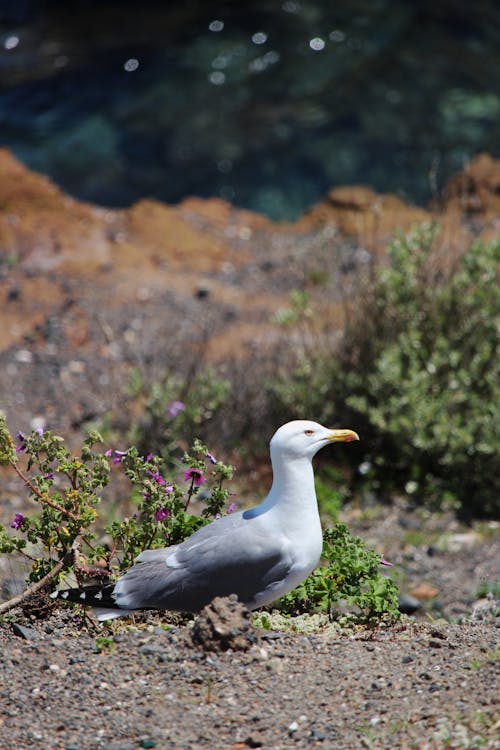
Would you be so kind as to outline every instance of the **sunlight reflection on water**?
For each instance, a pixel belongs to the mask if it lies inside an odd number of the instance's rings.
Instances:
[[[429,8],[426,16],[411,4],[392,5],[387,0],[326,3],[315,0],[274,2],[262,0],[256,8],[233,3],[219,5],[216,18],[210,8],[147,6],[138,15],[134,10],[93,15],[93,0],[62,16],[47,6],[36,23],[0,28],[0,80],[5,86],[0,98],[0,130],[3,142],[31,167],[47,174],[73,195],[105,205],[126,205],[146,194],[173,203],[190,194],[231,196],[236,203],[282,219],[296,216],[334,185],[364,183],[381,190],[392,190],[421,202],[430,199],[433,190],[478,150],[498,151],[500,140],[500,51],[486,19],[495,16],[494,4],[486,2],[452,24]]]

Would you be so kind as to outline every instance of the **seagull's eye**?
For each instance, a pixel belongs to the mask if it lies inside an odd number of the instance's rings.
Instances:
[[[304,430],[304,434],[307,436],[312,436],[314,434],[314,430],[310,429],[306,429],[308,430]]]

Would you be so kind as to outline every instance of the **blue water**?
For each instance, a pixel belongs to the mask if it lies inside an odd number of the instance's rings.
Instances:
[[[482,149],[500,157],[500,5],[496,2],[360,2],[282,1],[203,3],[64,2],[46,1],[24,15],[0,14],[0,142],[13,150],[28,166],[45,174],[76,197],[111,206],[125,206],[146,195],[174,203],[188,195],[219,196],[277,219],[296,217],[334,185],[363,183],[419,203],[428,202],[448,177]]]

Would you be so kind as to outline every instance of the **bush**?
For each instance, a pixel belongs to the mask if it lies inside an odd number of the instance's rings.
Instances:
[[[27,436],[19,432],[17,447],[10,435],[4,418],[0,413],[0,463],[11,467],[28,490],[29,498],[39,509],[39,514],[27,515],[17,513],[11,524],[11,533],[0,526],[0,554],[18,553],[28,561],[31,567],[29,582],[36,583],[49,576],[47,583],[53,586],[71,570],[80,582],[97,574],[108,578],[129,567],[137,555],[146,548],[162,547],[179,543],[210,519],[225,512],[229,494],[223,483],[232,478],[233,468],[218,461],[199,440],[195,440],[189,453],[184,453],[182,479],[178,480],[179,464],[175,473],[164,471],[164,460],[151,454],[143,457],[134,446],[125,451],[109,449],[102,452],[102,437],[94,430],[84,442],[79,455],[74,455],[65,447],[63,438],[38,429]],[[120,464],[131,484],[132,504],[136,511],[128,517],[116,520],[103,529],[112,542],[107,545],[100,544],[97,524],[103,491],[110,481],[111,464]],[[188,511],[191,499],[203,484],[203,507],[201,518]],[[26,469],[19,468],[25,461]],[[99,569],[88,567],[99,564]]]
[[[345,421],[359,432],[366,450],[363,463],[370,468],[364,478],[370,490],[408,493],[417,501],[437,507],[452,503],[464,516],[495,514],[499,509],[500,387],[500,362],[497,349],[500,294],[498,283],[499,243],[474,243],[452,269],[444,269],[435,249],[437,228],[426,226],[394,240],[389,249],[390,266],[380,270],[369,288],[353,303],[348,315],[344,337],[338,351],[309,352],[299,363],[292,379],[281,383],[277,392],[286,408],[301,404],[297,416],[314,414],[323,421]]]
[[[393,581],[380,574],[380,556],[368,549],[360,538],[352,536],[345,524],[337,524],[334,528],[325,530],[324,535],[323,555],[326,565],[315,569],[311,575],[293,591],[281,599],[278,605],[281,610],[288,614],[322,611],[333,615],[335,606],[344,602],[350,607],[355,606],[360,610],[362,619],[370,622],[384,620],[389,623],[399,619],[398,600],[398,590]]]

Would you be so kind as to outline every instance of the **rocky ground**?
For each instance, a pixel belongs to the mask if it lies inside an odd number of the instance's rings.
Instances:
[[[495,686],[498,624],[499,541],[497,524],[484,522],[463,528],[450,514],[433,515],[400,504],[346,507],[342,520],[395,565],[390,570],[414,616],[390,628],[339,627],[317,620],[271,618],[272,631],[246,633],[225,651],[206,641],[193,645],[190,622],[149,616],[132,623],[98,631],[66,610],[49,610],[40,618],[28,610],[13,610],[0,621],[0,747],[66,750],[134,750],[138,748],[268,748],[317,747],[351,750],[355,748],[497,748],[499,731]],[[145,200],[125,211],[109,211],[74,202],[41,177],[28,172],[5,151],[0,153],[0,399],[13,431],[41,426],[55,430],[77,445],[86,427],[112,414],[129,420],[123,393],[131,370],[140,367],[153,379],[167,367],[186,366],[195,358],[229,368],[241,385],[236,395],[259,424],[258,395],[245,385],[252,368],[276,364],[271,356],[297,343],[271,320],[289,301],[288,292],[305,286],[314,297],[332,336],[343,323],[345,294],[350,295],[363,268],[384,260],[384,247],[393,231],[424,220],[440,221],[443,262],[450,262],[470,238],[500,235],[500,165],[484,155],[448,186],[441,203],[427,210],[408,207],[394,197],[377,195],[367,188],[338,188],[294,225],[278,225],[218,201],[190,200],[175,208]],[[9,477],[1,475],[0,523],[7,527],[23,500]]]
[[[343,750],[358,748],[497,748],[499,727],[495,660],[498,646],[498,630],[493,621],[468,621],[461,624],[403,622],[387,629],[337,631],[331,628],[318,633],[257,632],[247,650],[230,649],[219,653],[210,642],[207,650],[193,645],[189,625],[169,627],[159,621],[144,623],[110,636],[75,628],[70,615],[49,617],[44,623],[17,628],[17,636],[6,622],[0,629],[1,655],[0,721],[3,747],[90,750],[134,750],[138,748],[225,748],[229,750],[321,747]]]
[[[322,747],[340,750],[367,748],[438,750],[442,748],[497,748],[500,731],[498,720],[498,644],[500,604],[492,594],[500,579],[500,545],[496,524],[479,524],[465,532],[449,517],[420,519],[414,511],[377,508],[366,517],[354,508],[345,512],[353,528],[394,562],[390,573],[399,583],[404,599],[421,605],[414,615],[391,627],[370,629],[347,623],[329,623],[327,616],[285,618],[275,612],[269,615],[271,630],[254,630],[232,604],[195,622],[153,614],[95,629],[71,610],[51,609],[40,614],[40,607],[13,610],[0,623],[0,719],[3,747],[96,750],[223,748],[230,750]]]

